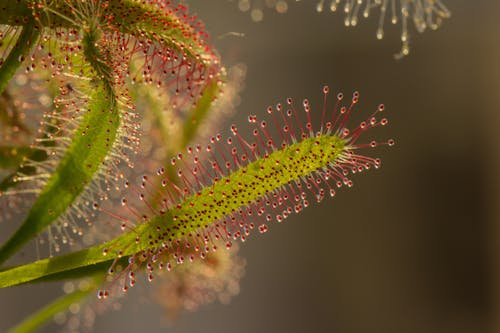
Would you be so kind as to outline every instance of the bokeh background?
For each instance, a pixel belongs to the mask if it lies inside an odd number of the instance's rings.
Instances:
[[[399,50],[400,26],[387,26],[385,39],[378,41],[375,37],[378,15],[362,21],[355,29],[345,29],[341,13],[315,13],[315,0],[289,1],[288,13],[280,15],[273,10],[265,10],[263,22],[253,23],[249,14],[240,12],[236,4],[223,0],[193,1],[190,9],[203,20],[227,66],[242,62],[247,65],[247,79],[237,113],[224,127],[233,122],[243,125],[247,114],[264,114],[265,108],[292,96],[296,99],[309,98],[315,112],[319,113],[322,101],[321,87],[325,84],[348,95],[357,89],[360,93],[359,114],[365,114],[381,103],[385,103],[390,125],[372,134],[379,139],[395,138],[397,145],[389,149],[380,148],[375,153],[383,159],[382,168],[354,176],[354,188],[340,191],[334,201],[326,201],[279,225],[273,225],[269,232],[244,244],[239,252],[247,259],[247,273],[241,283],[241,291],[229,305],[215,304],[203,307],[197,313],[185,313],[174,323],[165,322],[162,308],[147,300],[147,294],[133,291],[122,301],[122,311],[112,311],[97,319],[94,332],[361,332],[451,332],[455,333],[500,332],[500,2],[493,0],[445,0],[453,16],[438,30],[418,34],[412,29],[410,55],[398,62],[391,56]],[[0,289],[0,333],[24,317],[61,293],[61,284]],[[59,327],[54,324],[45,327],[44,332],[55,332]]]

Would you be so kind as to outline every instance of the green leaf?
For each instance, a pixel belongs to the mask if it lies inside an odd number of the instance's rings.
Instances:
[[[136,243],[136,237],[150,228],[151,223],[144,223],[139,226],[133,231],[125,234],[111,241],[91,248],[52,258],[40,260],[29,264],[6,269],[0,272],[0,288],[8,287],[22,284],[44,278],[43,280],[52,280],[51,277],[55,279],[61,279],[65,278],[65,274],[70,277],[80,276],[74,272],[84,273],[83,276],[88,276],[103,269],[105,272],[113,260],[119,257],[118,252],[109,249],[121,249],[121,256],[125,258],[146,249],[143,242]],[[107,255],[104,254],[107,249]]]
[[[6,191],[10,188],[15,187],[20,182],[16,182],[15,179],[19,174],[22,174],[28,176],[36,174],[36,168],[30,165],[23,165],[20,159],[17,169],[4,178],[0,183],[0,193]],[[48,156],[46,152],[42,150],[38,149],[30,149],[30,151],[26,153],[23,157],[25,157],[32,161],[38,162],[42,162],[46,160]]]
[[[32,19],[30,19],[28,23],[22,27],[22,31],[14,46],[0,68],[0,95],[5,90],[10,80],[14,75],[17,70],[33,47],[38,42],[39,32]]]
[[[166,167],[166,174],[172,179],[176,179],[175,174],[175,167],[169,162],[171,157],[178,151],[185,148],[196,136],[200,127],[208,116],[210,109],[220,90],[220,88],[218,80],[210,80],[204,88],[201,96],[194,107],[187,113],[187,118],[182,122],[180,136],[183,138],[170,144],[163,145],[165,160],[164,164]],[[148,110],[154,117],[155,124],[158,127],[161,138],[164,142],[172,142],[169,131],[168,127],[165,123],[165,119],[163,114],[164,110],[158,108],[158,104],[151,100],[149,103],[154,105],[148,106]],[[180,116],[176,121],[181,122]],[[161,187],[160,182],[156,186]],[[148,97],[148,95],[142,94]]]
[[[108,61],[100,54],[96,43],[104,30],[117,31],[141,38],[145,36],[155,42],[179,50],[203,67],[211,61],[205,61],[207,56],[213,56],[206,44],[200,38],[198,32],[184,19],[177,16],[176,11],[168,11],[156,6],[130,0],[111,0],[101,9],[102,13],[97,18],[76,16],[72,2],[56,1],[41,4],[33,8],[33,12],[26,10],[27,2],[17,2],[6,8],[1,8],[8,24],[25,24],[26,20],[33,20],[32,14],[37,15],[37,24],[44,28],[63,27],[78,27],[79,23],[86,26],[83,40],[85,57],[97,74],[94,80],[95,85],[89,98],[89,110],[75,134],[72,142],[56,170],[40,193],[24,222],[16,232],[0,249],[0,264],[4,262],[24,244],[52,223],[68,209],[92,179],[110,149],[115,138],[120,119],[113,90],[112,77],[113,71],[108,65]],[[215,79],[209,86],[197,108],[201,109],[199,117],[203,117],[216,92],[217,84]],[[6,188],[15,185],[12,175],[2,182],[2,187]],[[101,22],[101,18],[106,18],[106,25]],[[27,170],[30,174],[36,170]]]
[[[94,292],[97,287],[97,283],[90,283],[89,285],[76,291],[61,297],[52,302],[28,317],[16,326],[8,331],[8,333],[28,333],[36,330],[51,320],[52,320],[55,315],[62,312],[66,312],[71,305],[80,302]]]
[[[54,173],[52,174],[45,187],[40,193],[22,225],[16,232],[0,249],[0,264],[9,258],[14,252],[48,226],[58,217],[63,214],[84,189],[87,184],[92,180],[110,150],[115,139],[120,120],[115,100],[109,95],[109,91],[102,82],[93,90],[88,107],[88,111],[75,134],[72,142]]]
[[[91,30],[84,35],[84,52],[96,73],[98,78],[95,82],[89,97],[88,109],[74,135],[71,143],[61,160],[56,170],[51,176],[45,186],[41,191],[23,223],[15,233],[0,249],[0,263],[4,262],[22,246],[53,222],[66,211],[95,176],[112,147],[116,137],[120,122],[120,116],[116,98],[112,89],[112,83],[109,77],[110,73],[95,43],[98,37],[95,31]]]
[[[38,163],[45,162],[49,156],[45,148],[48,147],[52,147],[56,146],[56,142],[50,139],[60,136],[57,125],[61,125],[61,120],[52,119],[50,125],[46,125],[41,132],[45,134],[41,135],[43,140],[40,144],[43,148],[29,148],[29,149],[24,156],[25,158],[18,160],[17,169],[5,177],[0,183],[0,193],[17,186],[20,182],[14,181],[18,175],[30,176],[35,175],[37,171],[36,167],[30,164],[23,164],[24,159]],[[52,100],[56,97],[59,90],[59,85],[52,81],[46,83],[46,86]],[[10,100],[14,99],[7,90],[1,95],[10,104],[8,107],[15,107],[14,103]],[[57,114],[61,111],[61,105],[52,102],[52,107]],[[14,117],[14,123],[11,123],[11,125],[19,127],[20,125]],[[27,127],[24,131],[28,131]]]
[[[192,59],[199,59],[201,64],[207,55],[207,45],[201,42],[200,37],[188,23],[178,17],[175,10],[168,11],[141,1],[127,0],[109,0],[100,9],[101,16],[106,18],[106,22],[99,27],[113,32],[117,31],[139,37],[146,35],[153,40],[183,51]],[[44,2],[34,8],[40,23],[43,27],[53,27],[58,25],[64,27],[82,28],[74,25],[79,22],[78,11],[74,11],[73,4],[69,1],[56,0],[49,3]],[[24,20],[33,18],[33,13],[28,7],[30,1],[14,1],[4,8],[0,8],[0,24],[15,25],[21,25]]]
[[[317,137],[308,138],[274,152],[266,158],[261,158],[233,172],[219,181],[184,199],[176,206],[151,218],[134,229],[111,241],[88,249],[49,259],[42,260],[22,266],[16,267],[0,272],[0,288],[30,282],[44,277],[85,267],[90,267],[117,258],[130,256],[147,251],[153,252],[167,239],[182,239],[188,234],[195,234],[234,212],[241,207],[293,181],[301,178],[339,158],[344,151],[345,141],[337,136],[324,135]],[[228,198],[228,193],[236,193],[234,198]],[[207,206],[214,208],[207,212]],[[278,165],[275,161],[281,161]]]
[[[197,102],[196,106],[191,110],[184,124],[183,129],[181,147],[187,146],[196,135],[198,129],[205,119],[209,113],[210,108],[218,93],[220,92],[219,83],[216,79],[208,82],[203,91],[201,98]]]

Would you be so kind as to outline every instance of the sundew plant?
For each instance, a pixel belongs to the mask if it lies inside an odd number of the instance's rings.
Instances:
[[[17,0],[0,2],[0,228],[15,227],[0,246],[0,288],[63,280],[65,295],[25,319],[10,332],[31,332],[68,310],[86,320],[70,322],[72,330],[91,329],[91,319],[111,306],[139,281],[151,281],[151,297],[164,306],[168,317],[173,318],[182,310],[192,310],[217,299],[225,303],[237,294],[246,263],[237,253],[240,244],[272,229],[272,225],[321,202],[325,206],[341,189],[352,187],[351,174],[372,173],[381,166],[381,160],[372,154],[395,143],[386,130],[373,134],[372,128],[388,125],[384,104],[360,111],[358,92],[344,93],[318,85],[319,109],[308,101],[287,97],[266,109],[266,116],[247,115],[248,124],[229,125],[229,136],[221,136],[221,122],[235,112],[245,74],[245,66],[226,67],[199,17],[191,15],[185,1],[147,0]],[[418,32],[437,27],[450,14],[440,1],[339,1],[328,3],[332,11],[344,5],[346,25],[356,26],[358,16],[380,10],[379,39],[383,36],[384,17],[391,11],[392,23],[402,22],[402,55],[408,54],[408,32],[410,19]],[[15,256],[29,244],[34,244],[38,252],[31,258]],[[292,1],[267,2],[284,13]],[[239,1],[240,10],[253,9],[250,1]],[[349,119],[353,113],[364,114],[360,122]],[[316,8],[321,12],[328,2],[320,1]],[[249,135],[239,129],[250,127]]]

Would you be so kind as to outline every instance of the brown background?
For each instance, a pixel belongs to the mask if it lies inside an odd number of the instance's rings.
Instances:
[[[357,29],[345,29],[341,14],[315,13],[313,0],[290,4],[288,13],[280,16],[271,10],[266,11],[264,22],[251,23],[248,13],[240,13],[234,3],[211,1],[193,1],[192,10],[204,21],[227,66],[242,61],[248,65],[246,86],[237,115],[231,122],[242,123],[247,114],[262,114],[266,107],[290,96],[300,99],[308,97],[317,113],[321,105],[321,87],[327,83],[335,92],[340,89],[349,95],[356,89],[362,94],[359,110],[372,110],[380,102],[385,103],[390,126],[376,132],[378,139],[395,138],[398,144],[390,149],[380,149],[376,152],[383,160],[383,168],[354,177],[355,187],[340,191],[335,201],[327,201],[272,228],[266,235],[254,237],[242,247],[241,253],[247,258],[247,273],[241,284],[241,292],[229,306],[217,304],[205,307],[196,313],[183,315],[173,327],[165,324],[159,307],[146,301],[143,294],[132,292],[124,302],[122,311],[109,313],[99,318],[95,326],[95,332],[341,332],[452,332],[457,333],[500,332],[500,151],[498,135],[500,104],[500,2],[493,0],[446,0],[453,15],[438,31],[412,35],[411,56],[396,62],[391,55],[399,50],[399,26],[388,28],[384,41],[375,39],[376,19],[362,21]],[[60,293],[59,284],[0,290],[0,333]],[[216,38],[231,31],[245,33],[245,37]],[[58,326],[46,327],[45,332],[53,332]]]

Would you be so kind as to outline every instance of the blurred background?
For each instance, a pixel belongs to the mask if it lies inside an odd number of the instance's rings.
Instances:
[[[381,103],[385,104],[389,126],[369,134],[380,140],[396,138],[396,146],[369,152],[382,158],[382,168],[354,176],[354,188],[340,190],[334,201],[326,201],[288,219],[286,223],[272,225],[268,233],[253,237],[241,247],[240,253],[247,261],[247,272],[240,285],[240,292],[228,306],[217,303],[203,307],[194,313],[184,313],[173,323],[166,322],[162,308],[147,299],[148,294],[134,289],[122,302],[122,310],[109,312],[97,319],[94,332],[341,332],[452,332],[457,333],[500,332],[500,119],[500,2],[493,0],[444,0],[453,15],[437,30],[418,34],[411,25],[411,54],[398,62],[392,56],[400,50],[400,27],[387,24],[385,38],[380,41],[375,38],[378,15],[360,21],[357,28],[345,28],[342,13],[315,12],[316,0],[289,1],[286,15],[266,8],[262,22],[253,22],[248,12],[240,12],[236,3],[223,0],[200,1],[191,0],[190,8],[204,23],[226,66],[244,62],[248,68],[245,86],[236,115],[222,126],[225,130],[232,122],[244,126],[247,114],[263,115],[266,108],[291,96],[298,100],[309,97],[313,112],[320,113],[322,102],[321,86],[328,84],[333,91],[350,95],[354,90],[360,91],[359,120]],[[62,292],[60,284],[50,284],[0,290],[0,333]],[[53,332],[59,328],[53,323],[42,332]]]

